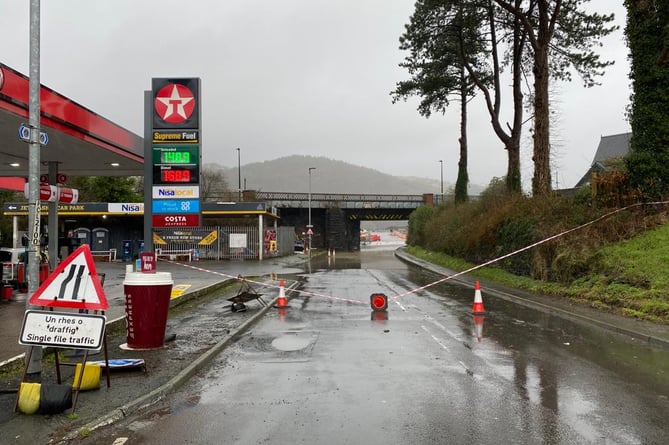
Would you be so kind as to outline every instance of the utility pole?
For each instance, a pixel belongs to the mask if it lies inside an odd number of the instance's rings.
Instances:
[[[312,244],[313,228],[311,217],[311,171],[317,169],[314,167],[309,167],[308,170],[309,177],[308,200],[308,223],[307,227],[308,241],[309,257],[311,257]]]
[[[443,193],[444,195],[443,186],[443,160],[439,160],[440,164],[440,174],[441,172],[440,181],[440,188],[441,202],[443,202]]]
[[[28,283],[28,296],[33,295],[39,286],[40,238],[41,207],[39,186],[40,168],[40,41],[40,0],[30,0],[30,44],[29,67],[29,126],[30,130],[29,151],[29,168],[28,225],[29,237],[27,273]],[[31,376],[30,380],[39,381],[41,376],[42,347],[29,346],[26,351],[26,374]],[[30,308],[30,298],[26,298],[26,311]],[[57,236],[57,227],[53,227],[55,234],[51,236]],[[51,255],[57,255],[56,251]]]
[[[238,153],[238,193],[239,191],[238,198],[238,202],[242,202],[242,197],[241,176],[241,172],[240,149],[238,146],[236,149]]]

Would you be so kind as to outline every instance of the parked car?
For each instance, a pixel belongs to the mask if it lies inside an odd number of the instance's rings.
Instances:
[[[2,247],[0,250],[0,263],[2,267],[2,273],[1,278],[2,284],[7,284],[16,287],[19,281],[19,264],[22,260],[26,250],[25,248],[10,248]]]
[[[370,236],[370,241],[374,242],[375,241],[381,241],[381,236],[379,234],[373,233]]]
[[[304,252],[304,242],[301,240],[296,240],[294,246],[294,252]]]
[[[10,248],[2,247],[0,250],[0,263],[2,270],[1,281],[2,285],[9,285],[14,288],[27,289],[26,262],[25,262],[27,253],[25,247],[17,248]],[[40,262],[38,272],[38,278],[40,284],[45,281],[50,272],[49,268],[48,257],[46,253],[42,251],[40,254]]]

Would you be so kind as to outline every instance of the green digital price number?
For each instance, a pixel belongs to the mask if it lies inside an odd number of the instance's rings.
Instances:
[[[199,146],[191,144],[154,144],[152,157],[153,165],[200,165]]]
[[[161,151],[160,158],[160,162],[164,164],[191,164],[191,153],[188,151]]]

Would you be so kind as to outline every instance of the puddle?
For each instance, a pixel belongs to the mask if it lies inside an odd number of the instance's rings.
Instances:
[[[289,332],[275,339],[271,343],[272,347],[280,351],[290,352],[291,351],[296,351],[307,348],[311,344],[314,339],[314,333],[306,332]]]

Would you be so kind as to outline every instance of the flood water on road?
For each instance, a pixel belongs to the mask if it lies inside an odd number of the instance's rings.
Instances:
[[[127,434],[134,443],[310,443],[431,444],[454,443],[548,443],[553,444],[610,443],[662,443],[669,435],[669,386],[668,382],[669,352],[603,329],[489,296],[482,288],[485,316],[472,315],[473,287],[449,281],[417,290],[441,278],[400,261],[392,255],[395,247],[378,244],[357,252],[315,257],[297,276],[303,293],[290,294],[290,309],[270,311],[260,322],[217,358],[209,371],[201,375],[155,410],[127,421],[117,434]],[[375,316],[369,305],[369,295],[379,291],[389,296],[389,308],[384,317]]]

